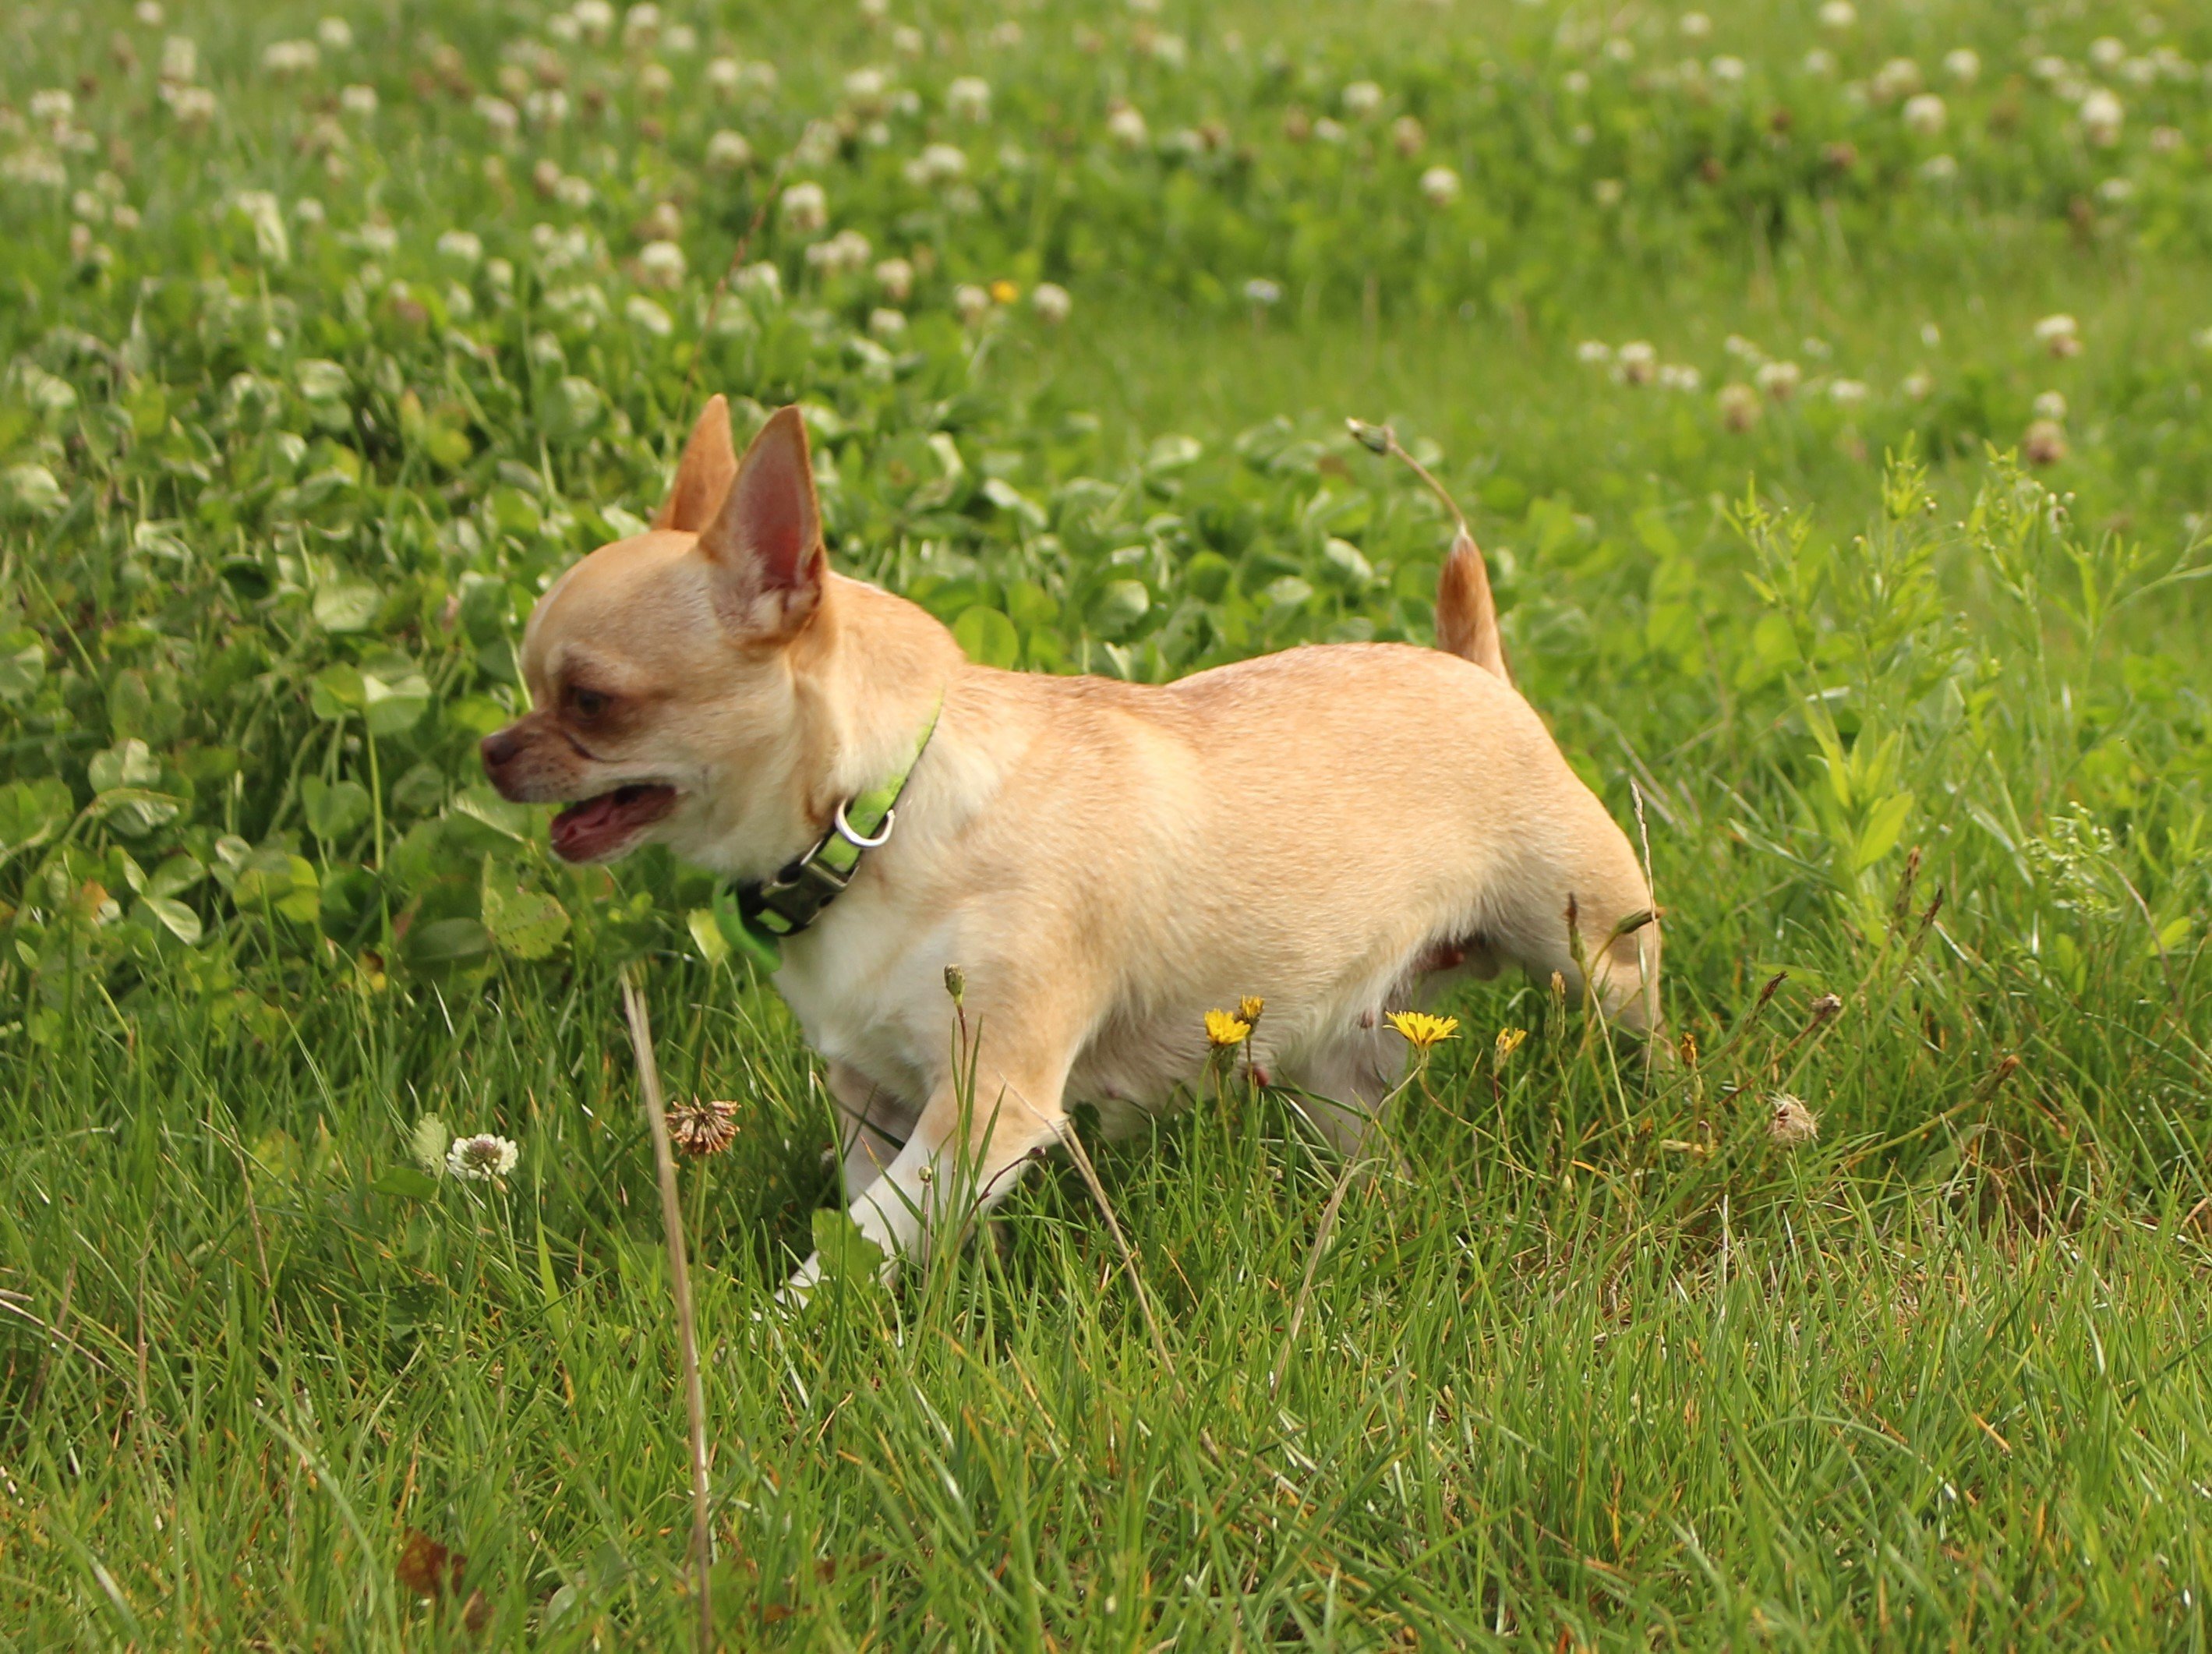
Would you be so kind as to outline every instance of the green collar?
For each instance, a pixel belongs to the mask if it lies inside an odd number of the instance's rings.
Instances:
[[[896,824],[896,807],[938,724],[943,702],[940,694],[904,763],[880,785],[837,806],[830,827],[811,848],[767,879],[718,888],[713,906],[719,928],[735,950],[768,973],[781,965],[781,939],[804,932],[850,884],[866,853],[887,842]]]

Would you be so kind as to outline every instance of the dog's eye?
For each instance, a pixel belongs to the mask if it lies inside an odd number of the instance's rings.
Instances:
[[[572,709],[580,716],[587,719],[596,718],[606,710],[611,698],[606,694],[592,690],[578,688],[571,690],[569,698]]]

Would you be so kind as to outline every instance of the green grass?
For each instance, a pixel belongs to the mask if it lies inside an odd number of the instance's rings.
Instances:
[[[671,1094],[739,1099],[735,1145],[682,1171],[714,1450],[715,1602],[726,1647],[2203,1648],[2212,1522],[2212,600],[2207,27],[2057,9],[2030,27],[1986,0],[1863,10],[1842,34],[1793,5],[1724,9],[1695,43],[1669,11],[1625,17],[1626,67],[1565,8],[1462,3],[1218,12],[1066,9],[891,15],[668,4],[702,36],[656,100],[635,51],[551,40],[538,13],[488,4],[349,10],[356,40],[289,80],[258,67],[270,41],[313,36],[319,8],[16,8],[0,27],[0,1647],[682,1647],[690,1635],[684,1394],[617,971],[642,970]],[[651,853],[605,876],[553,865],[538,818],[483,792],[472,742],[518,706],[512,643],[543,580],[653,506],[695,403],[708,391],[810,405],[836,557],[914,595],[999,662],[1156,678],[1318,637],[1427,635],[1442,516],[1342,434],[1345,416],[1390,419],[1464,498],[1492,559],[1516,672],[1575,763],[1626,823],[1644,806],[1684,1063],[1653,1074],[1540,982],[1476,988],[1315,1255],[1339,1165],[1287,1102],[1229,1074],[1148,1140],[1096,1150],[1134,1275],[1082,1180],[1063,1165],[1033,1175],[970,1243],[887,1290],[842,1273],[796,1317],[761,1314],[837,1192],[818,1073],[771,987],[705,950],[706,882]],[[824,185],[831,222],[921,267],[898,335],[868,271],[822,271],[773,211],[750,247],[785,291],[709,299],[781,155],[842,111],[842,146],[787,173]],[[474,106],[532,39],[559,54],[571,119],[502,143]],[[520,1143],[505,1183],[465,1183],[415,1162],[424,1120]],[[1939,136],[1846,90],[1905,53],[1948,101]],[[187,33],[216,111],[195,134],[156,88],[163,36]],[[2123,141],[2096,145],[2036,58],[2124,99]],[[1697,389],[1626,385],[1577,353],[1645,339]],[[410,1531],[467,1558],[451,1598],[421,1602],[400,1568]],[[1785,360],[1806,384],[1732,431],[1717,393]],[[1337,147],[1289,136],[1368,77],[1386,106]],[[972,202],[902,177],[925,142],[962,144]],[[663,289],[635,261],[667,201],[688,271]],[[2010,454],[2054,392],[2068,453],[2035,469]],[[1235,740],[1219,776],[1268,808],[1263,744]],[[1744,89],[1684,88],[1673,64],[1741,56]],[[725,51],[781,71],[723,98],[704,65]],[[921,100],[879,111],[844,76],[869,64]],[[1005,277],[1022,296],[963,321],[955,287]],[[987,127],[944,112],[949,81],[991,81]],[[1782,1095],[1818,1115],[1811,1142],[1771,1131]],[[1104,137],[1117,98],[1146,112],[1144,147]],[[707,163],[721,127],[747,133],[750,170]],[[2065,312],[2084,349],[2054,356],[2033,326]],[[1040,280],[1073,295],[1059,328],[1028,308]],[[1145,53],[1146,28],[1186,39],[1180,70]],[[1970,87],[1936,67],[1961,43],[1984,63]],[[1431,208],[1417,180],[1441,163],[1463,188]],[[538,161],[591,189],[540,193]]]

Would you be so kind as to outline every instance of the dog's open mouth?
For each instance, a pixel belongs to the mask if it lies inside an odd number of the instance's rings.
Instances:
[[[675,787],[662,784],[630,784],[568,806],[554,816],[550,830],[551,848],[562,859],[574,862],[608,860],[626,851],[644,830],[670,813],[678,798]]]

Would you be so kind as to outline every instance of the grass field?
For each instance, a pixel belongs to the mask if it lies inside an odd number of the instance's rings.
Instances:
[[[2212,1560],[2212,17],[2094,4],[1426,5],[540,4],[121,5],[11,5],[0,38],[0,1648],[678,1648],[692,1635],[685,1408],[650,1153],[616,981],[641,973],[672,1094],[737,1101],[735,1142],[682,1168],[714,1448],[714,1606],[725,1647],[2203,1648]],[[1486,986],[1390,1116],[1393,1164],[1348,1183],[1291,1104],[1234,1070],[1149,1141],[1096,1153],[1133,1268],[1072,1169],[1032,1177],[969,1245],[886,1288],[846,1268],[799,1316],[759,1315],[836,1195],[826,1093],[781,1002],[702,920],[712,885],[653,851],[605,872],[554,863],[542,819],[483,786],[473,743],[517,710],[520,621],[556,570],[651,514],[698,403],[806,406],[835,559],[925,603],[985,660],[1152,679],[1316,638],[1427,638],[1445,518],[1343,425],[1386,418],[1463,500],[1489,554],[1520,683],[1624,824],[1643,806],[1683,1061],[1651,1072],[1542,982]],[[1224,737],[1218,783],[1272,808],[1265,732]],[[512,1139],[504,1178],[447,1175],[453,1133]]]

